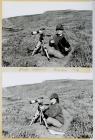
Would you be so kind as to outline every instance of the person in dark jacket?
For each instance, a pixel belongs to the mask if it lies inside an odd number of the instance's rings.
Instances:
[[[44,114],[48,125],[52,125],[56,127],[60,127],[64,124],[64,120],[63,116],[62,109],[59,104],[59,99],[58,94],[54,93],[50,96],[50,101],[51,103],[48,108],[44,111]]]
[[[51,93],[50,99],[50,103],[47,107],[47,105],[44,105],[40,106],[40,109],[39,111],[39,107],[37,110],[34,116],[31,121],[30,125],[31,125],[36,122],[39,118],[40,116],[40,110],[41,110],[42,110],[42,111],[44,115],[44,117],[48,125],[51,125],[59,128],[64,124],[64,120],[63,116],[62,109],[59,104],[59,99],[58,94],[54,93],[52,95]]]
[[[69,43],[64,36],[63,32],[64,30],[63,25],[62,24],[58,24],[56,27],[56,34],[52,37],[54,38],[50,39],[49,44],[50,47],[47,47],[49,55],[52,55],[58,58],[62,58],[67,55],[68,55],[71,50],[71,47]]]

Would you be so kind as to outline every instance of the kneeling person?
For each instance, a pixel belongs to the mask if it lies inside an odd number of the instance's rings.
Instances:
[[[62,110],[59,104],[59,98],[57,94],[55,93],[53,93],[50,97],[50,101],[51,103],[48,108],[49,109],[45,110],[44,114],[48,125],[52,125],[56,127],[60,127],[64,124],[64,120]]]
[[[64,30],[63,25],[62,24],[58,24],[56,27],[56,34],[52,37],[54,38],[50,39],[49,44],[50,48],[49,46],[48,52],[49,54],[54,56],[58,58],[62,58],[67,55],[69,55],[67,54],[71,51],[71,47],[69,43],[64,36],[63,32]]]

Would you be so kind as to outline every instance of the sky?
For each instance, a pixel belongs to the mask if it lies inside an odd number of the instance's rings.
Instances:
[[[70,72],[3,72],[3,77],[2,75],[3,83],[2,83],[3,85],[1,86],[6,87],[18,85],[30,84],[39,83],[40,83],[46,80],[50,80],[65,79],[70,79],[85,80],[92,80],[93,75],[91,74],[93,73],[86,73]]]
[[[2,10],[2,14],[3,18],[14,17],[14,16],[27,15],[39,14],[45,12],[45,11],[56,10],[64,10],[68,9],[77,10],[92,10],[92,5],[93,5],[91,1],[89,2],[61,2],[63,1],[57,2],[58,1],[54,2],[44,2],[40,1],[42,2],[26,1],[21,1],[23,2],[19,1],[20,2],[12,1],[3,1],[2,4],[3,2]]]

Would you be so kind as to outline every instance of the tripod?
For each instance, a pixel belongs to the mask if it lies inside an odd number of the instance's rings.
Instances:
[[[63,135],[66,133],[57,131],[50,129],[49,128],[47,122],[45,118],[43,110],[41,108],[43,105],[44,104],[40,102],[39,104],[38,100],[34,100],[36,101],[32,101],[31,103],[35,103],[38,102],[38,108],[35,114],[30,123],[30,126],[38,120],[39,117],[40,119],[40,125],[41,125],[43,121],[44,123],[46,128],[50,134],[55,135]]]
[[[35,114],[30,123],[30,126],[37,121],[38,118],[40,118],[40,125],[41,125],[43,121],[47,130],[48,128],[48,126],[43,112],[41,108],[42,105],[38,104],[38,108]]]
[[[50,60],[50,59],[47,48],[45,47],[43,41],[39,41],[37,44],[37,45],[34,49],[32,53],[32,57],[38,50],[41,50],[41,53],[45,53],[48,60]]]

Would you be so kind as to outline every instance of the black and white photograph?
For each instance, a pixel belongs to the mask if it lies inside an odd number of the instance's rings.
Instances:
[[[92,13],[93,15],[92,8],[92,3],[91,1],[87,2],[28,2],[11,2],[5,1],[2,8],[3,12],[2,27],[2,66],[5,67],[88,67],[86,68],[92,67],[92,51],[93,47],[92,42]],[[11,8],[11,13],[10,11]]]
[[[35,72],[31,73],[17,72],[4,72],[3,75],[3,79],[2,106],[2,134],[4,138],[92,138],[93,136],[93,83],[91,74],[85,74],[69,73],[69,80],[68,77],[68,73],[58,73],[54,72],[52,73],[45,73]]]

